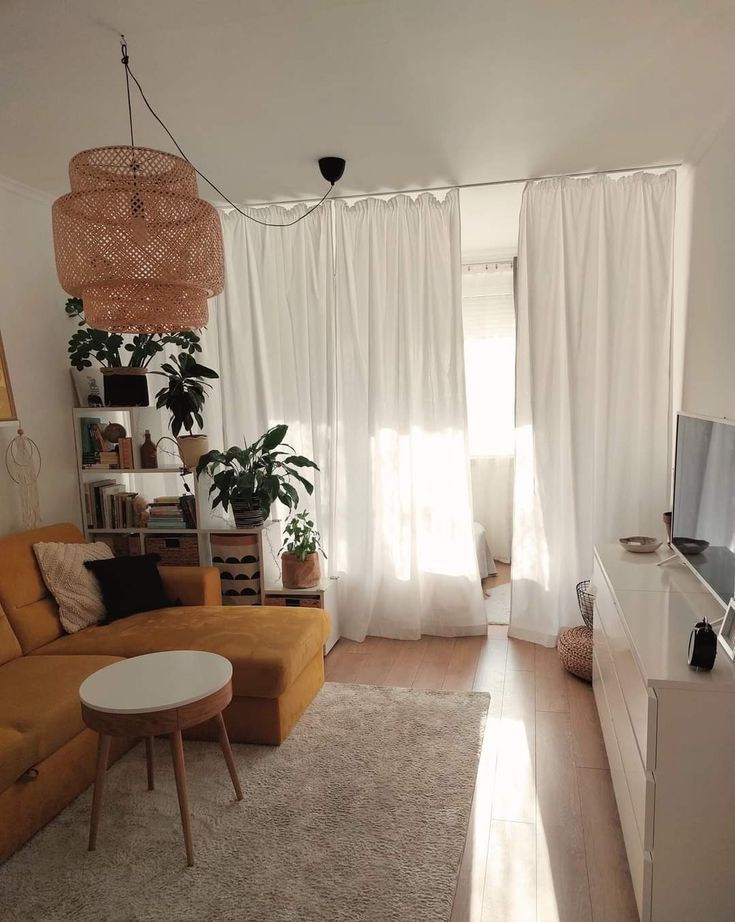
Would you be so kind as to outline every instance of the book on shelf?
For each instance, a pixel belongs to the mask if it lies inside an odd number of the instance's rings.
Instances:
[[[135,518],[134,501],[138,493],[127,491],[123,485],[113,480],[101,480],[85,483],[85,512],[87,519],[87,527],[94,529],[118,529],[135,527]]]
[[[133,441],[132,437],[122,437],[117,440],[120,469],[133,469],[135,466],[134,460]]]
[[[99,464],[109,466],[109,468],[119,468],[120,465],[119,460],[119,454],[115,451],[99,451]]]
[[[180,499],[182,512],[188,528],[196,529],[197,525],[196,504],[194,495],[190,493],[185,493]]]
[[[87,514],[87,525],[91,528],[102,527],[102,501],[100,492],[103,487],[116,482],[111,480],[100,480],[98,481],[88,481],[85,485],[85,507]]]
[[[88,467],[96,464],[99,460],[99,455],[100,447],[96,439],[96,433],[99,428],[101,421],[100,417],[80,417],[79,421],[82,462],[83,467]]]

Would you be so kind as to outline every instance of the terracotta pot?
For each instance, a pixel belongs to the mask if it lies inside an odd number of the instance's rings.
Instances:
[[[294,554],[285,552],[282,556],[282,583],[284,588],[297,589],[305,589],[312,588],[318,585],[321,579],[320,562],[317,552],[308,555],[303,561]]]
[[[177,436],[177,443],[183,466],[190,470],[194,470],[201,456],[209,451],[207,434],[199,434],[196,435]]]
[[[149,406],[149,396],[147,379],[148,369],[144,368],[127,367],[112,367],[102,368],[104,397],[105,406]]]

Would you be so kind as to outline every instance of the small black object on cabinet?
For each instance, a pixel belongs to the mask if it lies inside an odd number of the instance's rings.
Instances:
[[[717,651],[717,636],[708,620],[704,619],[695,625],[690,635],[688,653],[688,663],[693,669],[709,671],[714,667]]]

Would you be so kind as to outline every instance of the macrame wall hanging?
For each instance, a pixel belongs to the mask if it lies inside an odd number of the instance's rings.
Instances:
[[[5,464],[9,475],[19,489],[21,505],[21,517],[23,526],[28,529],[37,527],[41,521],[39,496],[37,483],[41,468],[41,456],[37,444],[19,428],[16,437],[8,444],[5,455]]]

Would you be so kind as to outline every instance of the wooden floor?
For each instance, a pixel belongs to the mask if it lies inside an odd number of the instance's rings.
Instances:
[[[635,922],[638,918],[602,739],[590,686],[563,671],[555,650],[508,638],[506,626],[489,626],[487,637],[439,638],[426,636],[415,642],[368,637],[362,645],[341,639],[326,659],[328,681],[438,689],[488,691],[492,697],[478,775],[471,818],[451,922]],[[495,581],[487,581],[488,589],[508,579],[504,569]]]

